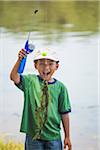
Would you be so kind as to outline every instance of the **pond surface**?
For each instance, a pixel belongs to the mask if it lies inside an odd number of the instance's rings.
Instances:
[[[0,82],[0,134],[6,135],[10,138],[14,138],[18,140],[23,140],[24,136],[21,134],[19,134],[20,123],[23,106],[23,93],[16,88],[9,78],[9,75],[12,68],[17,59],[17,55],[19,50],[23,47],[28,36],[28,32],[31,31],[30,40],[36,45],[36,49],[43,48],[49,48],[57,50],[60,61],[60,66],[55,75],[56,78],[61,81],[67,86],[72,106],[72,113],[70,114],[71,126],[71,137],[73,145],[73,150],[98,150],[99,146],[100,136],[100,125],[99,121],[100,106],[98,100],[98,65],[99,61],[98,56],[98,44],[100,36],[98,30],[99,26],[98,13],[98,1],[94,2],[84,1],[63,1],[56,2],[58,1],[49,2],[51,1],[39,2],[41,1],[35,2],[8,2],[0,1],[0,77],[1,75]],[[25,74],[30,73],[36,73],[33,63],[34,51],[28,57],[24,72]],[[37,14],[33,14],[35,9],[39,10]],[[62,139],[64,137],[62,131]]]

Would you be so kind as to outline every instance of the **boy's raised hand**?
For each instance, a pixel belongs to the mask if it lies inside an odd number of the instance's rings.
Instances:
[[[68,146],[68,150],[72,150],[72,147],[71,142],[69,138],[65,138],[64,141],[64,150],[66,150],[66,146]]]
[[[20,61],[25,57],[26,57],[28,53],[24,50],[26,49],[21,49],[18,54],[18,58]]]

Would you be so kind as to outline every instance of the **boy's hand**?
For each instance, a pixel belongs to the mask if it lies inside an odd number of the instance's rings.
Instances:
[[[21,49],[18,54],[18,58],[20,61],[25,57],[26,57],[28,53],[24,50],[26,49]]]
[[[72,150],[72,147],[71,142],[69,138],[65,138],[64,141],[64,150],[66,150],[66,144],[68,146],[68,150]]]

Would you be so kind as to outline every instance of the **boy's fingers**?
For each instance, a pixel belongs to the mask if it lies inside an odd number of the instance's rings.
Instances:
[[[72,150],[72,145],[69,145],[68,150]]]
[[[68,144],[68,150],[72,150],[72,145],[70,144]],[[66,150],[66,144],[64,144],[64,150]]]
[[[64,150],[66,150],[66,144],[64,144]]]
[[[25,52],[27,51],[25,49],[21,49],[18,54],[19,61],[20,60],[21,60],[27,56],[28,53],[29,55],[29,52]]]
[[[25,55],[27,55],[27,52],[23,49],[22,48],[20,52]]]
[[[21,49],[18,54],[18,57],[22,58],[27,56],[27,54],[25,50],[23,49]]]

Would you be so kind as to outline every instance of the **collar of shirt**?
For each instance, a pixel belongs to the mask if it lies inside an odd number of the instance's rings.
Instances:
[[[53,77],[54,81],[52,82],[48,82],[48,84],[54,84],[57,80],[54,78]],[[36,76],[40,79],[39,80],[43,81],[43,79],[38,75]]]

